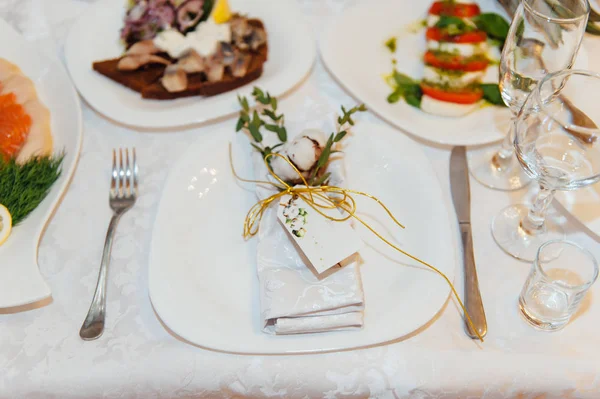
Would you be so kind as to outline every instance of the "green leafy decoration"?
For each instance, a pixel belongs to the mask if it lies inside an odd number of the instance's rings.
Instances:
[[[319,171],[326,166],[332,153],[339,152],[332,149],[333,144],[342,140],[347,133],[346,124],[354,125],[354,120],[352,119],[352,115],[358,112],[363,112],[367,110],[366,106],[363,103],[348,110],[343,106],[341,105],[342,115],[337,118],[338,124],[337,132],[331,133],[317,161],[316,165],[312,171],[309,178],[309,185],[316,186],[323,184],[329,176],[323,179],[323,176],[319,176]]]
[[[394,70],[392,75],[395,86],[394,90],[387,98],[388,103],[392,104],[398,102],[402,97],[409,105],[420,108],[422,93],[420,86],[419,81],[412,78],[404,74]]]
[[[504,42],[507,37],[510,25],[503,17],[497,14],[493,13],[483,13],[473,18],[478,29],[483,31],[491,38]]]
[[[268,155],[274,149],[280,146],[287,141],[287,131],[284,125],[284,115],[276,113],[278,105],[278,101],[267,92],[257,87],[253,87],[252,96],[255,102],[255,106],[252,111],[247,98],[242,96],[238,96],[238,101],[242,109],[241,110],[236,125],[236,131],[244,130],[251,136],[255,143],[252,143],[253,147],[264,156]],[[263,140],[263,134],[260,130],[264,127],[266,130],[276,134],[281,142],[280,144],[270,147],[263,147],[259,145]],[[270,118],[265,120],[261,119],[261,115]]]
[[[22,164],[18,164],[15,159],[5,160],[0,156],[0,204],[3,204],[11,213],[13,225],[17,225],[23,221],[44,199],[48,193],[52,185],[59,177],[61,173],[61,166],[64,158],[64,154],[54,156],[34,157]]]
[[[501,105],[501,106],[505,105],[502,99],[498,84],[480,84],[483,91],[483,98],[488,102],[494,105]]]

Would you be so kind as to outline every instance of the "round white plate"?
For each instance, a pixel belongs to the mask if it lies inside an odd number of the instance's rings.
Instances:
[[[440,311],[449,296],[449,288],[441,277],[387,247],[364,228],[357,230],[368,244],[360,253],[365,262],[361,268],[366,303],[365,326],[361,330],[289,336],[273,336],[261,332],[256,265],[256,240],[243,241],[242,226],[246,213],[256,200],[252,186],[237,182],[229,169],[228,142],[232,139],[236,168],[247,177],[251,177],[250,145],[242,134],[234,135],[232,126],[214,132],[193,145],[171,171],[164,190],[154,227],[149,272],[149,293],[157,314],[173,332],[192,343],[216,350],[239,353],[299,353],[337,350],[367,346],[390,341],[410,334],[428,322]],[[366,199],[358,199],[358,209],[380,233],[391,234],[403,249],[437,266],[452,280],[457,262],[456,235],[441,188],[429,162],[416,143],[387,126],[358,123],[347,145],[347,186],[378,196],[406,226],[406,231],[393,226],[378,206]]]
[[[20,224],[14,227],[9,238],[0,248],[0,308],[19,306],[39,301],[52,295],[50,290],[40,274],[37,264],[37,247],[43,231],[68,184],[76,166],[82,138],[82,126],[81,109],[79,99],[66,72],[56,57],[44,54],[44,50],[28,42],[0,18],[0,56],[17,65],[35,84],[39,97],[51,112],[51,124],[55,153],[64,150],[66,154],[62,167],[62,174],[42,203]]]
[[[382,0],[377,2],[365,1],[347,10],[332,24],[327,34],[320,43],[321,56],[332,75],[354,96],[367,105],[369,109],[404,131],[431,142],[452,145],[476,145],[490,143],[502,139],[508,130],[508,123],[510,116],[508,109],[499,107],[486,107],[460,118],[442,117],[428,114],[401,101],[390,105],[385,98],[393,91],[384,81],[383,77],[392,71],[391,54],[383,43],[392,36],[398,35],[396,57],[398,62],[397,67],[399,71],[416,78],[422,77],[422,57],[425,50],[425,32],[422,28],[416,33],[410,33],[407,28],[426,17],[431,1],[398,0]],[[496,0],[477,0],[483,12],[493,12],[506,15]]]
[[[66,64],[79,92],[92,107],[109,118],[127,125],[145,128],[158,128],[179,127],[208,121],[230,115],[238,111],[236,94],[249,95],[254,85],[267,90],[274,96],[281,96],[302,81],[311,69],[316,53],[313,36],[305,24],[300,10],[293,0],[230,0],[231,9],[263,20],[268,34],[269,55],[262,76],[257,80],[236,90],[208,98],[194,97],[166,101],[142,99],[141,95],[93,71],[92,62],[117,57],[124,52],[119,40],[126,0],[103,0],[94,6],[75,23],[68,36],[65,47]]]

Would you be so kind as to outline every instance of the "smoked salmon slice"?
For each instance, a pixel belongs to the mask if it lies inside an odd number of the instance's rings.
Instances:
[[[13,157],[20,151],[24,144],[32,124],[32,120],[21,105],[14,102],[4,106],[0,110],[0,153],[5,159]]]
[[[4,59],[0,58],[0,157],[5,159],[16,158],[18,163],[23,163],[32,157],[48,155],[52,153],[52,138],[50,124],[50,112],[38,98],[33,82],[15,65]]]

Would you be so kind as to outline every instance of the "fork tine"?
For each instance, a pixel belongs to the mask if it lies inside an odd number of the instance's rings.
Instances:
[[[117,196],[117,186],[118,174],[116,156],[116,151],[117,150],[113,149],[112,164],[112,172],[111,179],[110,192],[110,196],[113,197],[113,198]]]
[[[138,195],[138,167],[136,155],[136,151],[135,146],[133,149],[132,147],[133,161],[133,185],[134,195]]]
[[[125,174],[123,164],[123,153],[122,148],[119,148],[119,196],[121,199],[124,195],[124,180]]]
[[[132,173],[130,165],[129,149],[125,149],[125,160],[126,158],[125,167],[125,195],[128,197],[132,196],[131,195],[131,181]]]

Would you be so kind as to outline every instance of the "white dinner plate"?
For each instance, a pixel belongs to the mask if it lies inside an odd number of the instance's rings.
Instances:
[[[232,125],[199,139],[172,169],[163,192],[153,232],[149,271],[149,294],[157,314],[173,332],[190,342],[206,348],[237,353],[295,353],[329,351],[367,346],[390,341],[410,334],[431,320],[442,308],[449,296],[449,287],[440,276],[420,266],[386,246],[364,228],[357,229],[367,245],[360,253],[364,261],[361,268],[366,305],[364,328],[359,330],[285,336],[268,335],[262,332],[256,264],[256,239],[245,241],[242,237],[242,226],[246,213],[256,200],[252,186],[237,182],[230,169],[227,144],[232,139],[236,169],[247,178],[252,175],[249,144],[243,135],[234,136]],[[395,240],[403,249],[438,266],[452,281],[457,263],[455,218],[449,216],[447,204],[431,165],[416,143],[387,126],[357,123],[346,149],[347,186],[377,195],[406,226],[406,231],[395,227],[376,204],[366,199],[358,199],[358,211],[379,231]]]
[[[102,0],[79,19],[72,28],[66,41],[65,50],[66,63],[78,91],[92,107],[109,118],[127,125],[145,128],[159,128],[180,127],[209,121],[233,114],[238,110],[236,94],[249,95],[254,85],[267,90],[274,96],[281,96],[302,81],[311,69],[316,53],[314,39],[305,22],[301,11],[293,0],[230,0],[232,10],[263,20],[267,29],[269,53],[262,76],[257,80],[238,89],[215,96],[204,98],[199,96],[172,100],[154,100],[142,99],[141,95],[93,71],[92,62],[119,57],[123,52],[123,47],[119,40],[125,9],[126,0]]]
[[[422,57],[425,50],[425,32],[423,28],[411,34],[408,30],[425,17],[432,1],[396,0],[381,0],[379,1],[364,1],[344,12],[331,26],[328,32],[320,43],[321,56],[332,75],[354,96],[364,103],[374,112],[404,131],[431,142],[452,145],[476,145],[490,143],[502,139],[508,130],[508,123],[510,116],[508,109],[499,107],[486,107],[459,118],[453,118],[431,115],[409,105],[402,100],[390,105],[385,98],[393,91],[385,82],[383,77],[392,71],[391,54],[383,43],[392,36],[398,36],[396,54],[398,71],[419,79],[423,71]],[[482,12],[493,12],[506,16],[502,8],[496,0],[477,0]],[[588,59],[581,53],[580,58]],[[582,68],[588,64],[584,60]]]
[[[37,252],[38,244],[44,229],[66,188],[75,169],[80,149],[82,134],[81,109],[79,99],[66,72],[56,57],[44,54],[44,50],[28,42],[3,20],[0,19],[0,56],[18,66],[34,83],[40,99],[49,108],[51,116],[51,126],[54,143],[54,152],[66,151],[61,175],[43,201],[21,224],[14,226],[8,239],[0,248],[0,308],[19,306],[39,301],[50,296],[51,292],[39,272],[37,261]]]

